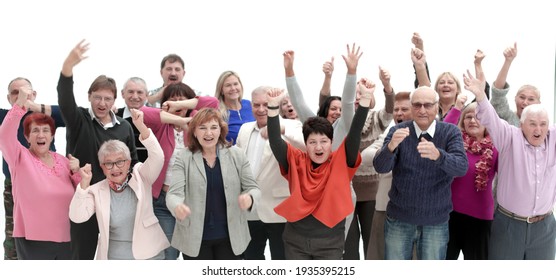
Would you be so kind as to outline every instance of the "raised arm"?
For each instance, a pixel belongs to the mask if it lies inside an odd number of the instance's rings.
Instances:
[[[385,99],[385,104],[384,108],[385,112],[389,114],[393,114],[394,106],[394,91],[392,87],[390,82],[391,78],[390,72],[387,70],[379,66],[379,78],[381,81],[383,86],[383,90]],[[370,107],[371,109],[375,106],[374,101],[374,94],[373,97],[372,102]],[[389,122],[392,119],[390,118]]]
[[[415,32],[414,32],[411,40],[414,46],[414,48],[418,49],[424,52],[424,43],[419,33]],[[414,67],[415,72],[415,80],[414,84],[415,88],[419,87],[420,82],[418,81],[425,81],[423,77],[423,73],[419,73],[419,75],[418,76],[417,70],[414,63],[413,67]],[[428,66],[428,65],[425,61],[425,70],[427,79],[430,81],[430,76]],[[422,71],[422,69],[419,70]]]
[[[346,162],[349,167],[354,167],[357,161],[361,139],[361,132],[363,128],[370,106],[374,99],[373,95],[376,87],[373,82],[365,79],[361,79],[358,84],[361,95],[360,101],[352,123],[349,131],[346,137],[345,149],[346,155]]]
[[[324,74],[324,79],[323,84],[320,91],[319,100],[319,107],[321,107],[324,102],[331,94],[331,80],[334,69],[334,56],[333,58],[332,56],[330,61],[326,61],[323,65],[323,69],[322,70]]]
[[[486,80],[482,66],[482,62],[485,57],[485,54],[479,49],[478,49],[474,57],[474,61],[475,73],[476,77],[481,80],[485,80],[485,88],[484,90],[488,99],[490,95],[490,86]]]
[[[502,66],[494,83],[494,87],[498,89],[502,89],[505,88],[507,78],[511,64],[517,55],[517,43],[514,43],[514,45],[505,49],[503,53],[505,60]],[[479,77],[477,76],[477,78],[481,78]]]
[[[431,86],[430,77],[429,79],[428,70],[426,64],[426,58],[425,53],[421,50],[417,48],[415,48],[411,50],[411,58],[413,63],[414,69],[415,67],[416,78],[418,82],[418,86]]]
[[[295,55],[294,51],[288,50],[283,53],[284,66],[286,79],[286,84],[290,99],[298,115],[301,122],[303,122],[309,118],[315,116],[315,114],[309,107],[306,103],[304,99],[303,94],[299,85],[297,82],[294,71],[293,66]]]
[[[342,106],[342,112],[341,116],[338,121],[341,121],[346,130],[350,127],[355,113],[355,106],[357,70],[358,62],[361,57],[364,53],[360,50],[360,46],[356,46],[353,42],[351,49],[348,43],[346,46],[347,50],[347,54],[342,56],[346,64],[347,69],[347,73],[341,100]],[[334,134],[335,137],[339,136],[342,138],[346,136]]]
[[[287,159],[288,146],[281,136],[280,128],[279,111],[279,107],[281,100],[285,94],[282,90],[274,88],[267,92],[268,96],[268,108],[267,112],[268,120],[267,124],[269,141],[271,149],[275,157],[279,164],[285,172],[288,172],[289,166]]]

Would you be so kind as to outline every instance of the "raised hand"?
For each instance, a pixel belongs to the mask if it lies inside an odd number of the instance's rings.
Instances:
[[[135,126],[140,133],[141,135],[141,139],[147,139],[150,134],[149,128],[145,125],[144,120],[144,112],[140,110],[136,109],[130,108],[130,110],[132,121]]]
[[[394,132],[390,141],[387,146],[387,147],[392,153],[399,145],[410,133],[409,128],[405,127],[406,128],[400,128],[394,131]]]
[[[182,204],[177,205],[174,210],[176,216],[175,216],[177,220],[182,221],[186,218],[191,214],[191,210],[190,209],[187,205],[182,203]]]
[[[421,38],[419,33],[415,32],[414,31],[411,41],[414,45],[416,49],[417,48],[423,51],[424,51],[424,46],[423,39]]]
[[[485,58],[485,54],[479,49],[478,49],[474,57],[474,64],[481,64],[483,59]]]
[[[375,102],[374,97],[374,93],[376,86],[373,82],[365,78],[361,78],[359,82],[358,83],[359,90],[361,94],[361,96],[359,102],[359,106],[366,107],[374,107]]]
[[[69,154],[68,155],[67,157],[69,161],[69,167],[72,173],[76,173],[79,172],[80,168],[79,163],[80,165],[79,159],[75,158],[73,155]]]
[[[476,97],[477,102],[479,102],[486,98],[486,95],[484,91],[486,81],[473,77],[473,76],[469,70],[467,70],[467,75],[465,74],[463,75],[464,87],[467,90],[473,93]]]
[[[79,169],[80,177],[81,175],[81,180],[80,184],[81,188],[85,190],[90,186],[90,182],[92,178],[92,174],[91,165],[87,163],[83,167]]]
[[[389,71],[379,66],[379,79],[381,80],[384,90],[384,92],[388,93],[392,93],[393,91],[393,89],[390,82],[391,78]]]
[[[64,62],[62,70],[62,74],[67,77],[69,77],[73,75],[73,67],[78,64],[83,60],[89,57],[85,55],[89,48],[89,43],[85,43],[85,39],[83,39],[71,50]]]
[[[268,99],[267,106],[271,107],[280,106],[282,100],[286,95],[283,89],[277,88],[272,88],[267,91],[267,95]]]
[[[293,66],[295,53],[294,52],[293,50],[286,50],[283,54],[283,58],[284,68],[286,72],[286,77],[289,77],[294,76]]]
[[[28,110],[31,104],[28,103],[28,100],[29,96],[33,94],[33,90],[32,89],[29,85],[26,85],[21,87],[17,90],[19,91],[17,99],[15,103],[22,108]]]
[[[241,210],[246,210],[250,208],[253,202],[252,198],[250,194],[241,194],[240,196],[239,194],[238,200],[239,206]]]
[[[354,42],[351,48],[350,48],[349,44],[346,45],[347,49],[347,55],[341,55],[344,60],[346,64],[348,70],[348,74],[355,75],[357,70],[358,62],[363,53],[364,52],[360,51],[360,47],[359,45],[356,49],[356,46]]]
[[[418,144],[417,149],[419,153],[422,158],[427,158],[434,161],[438,159],[440,157],[440,153],[436,147],[435,146],[433,142],[428,141],[424,138],[421,138],[421,142]]]
[[[503,54],[506,60],[511,62],[512,61],[514,60],[517,55],[517,43],[515,42],[513,46],[509,47],[504,50]]]
[[[327,76],[332,76],[334,69],[334,56],[333,58],[332,56],[330,61],[326,61],[323,65],[323,66],[322,70],[326,77]]]
[[[457,98],[456,101],[455,105],[454,105],[457,109],[461,111],[465,105],[465,104],[467,100],[467,95],[463,93],[460,93]]]
[[[425,65],[426,61],[426,57],[424,53],[421,49],[415,48],[411,50],[411,58],[414,65],[421,64],[421,65]]]

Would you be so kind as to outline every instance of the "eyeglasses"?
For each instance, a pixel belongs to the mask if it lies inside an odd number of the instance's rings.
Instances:
[[[413,109],[418,110],[422,108],[420,107],[424,107],[427,110],[431,109],[437,102],[433,102],[435,103],[412,103],[412,105]]]
[[[114,166],[115,165],[120,168],[123,167],[127,160],[119,160],[115,162],[104,162],[103,164],[107,169],[111,170]]]
[[[473,119],[477,120],[476,116],[474,116],[468,115],[470,116],[465,116],[464,119],[464,121],[471,121]]]
[[[112,97],[105,97],[103,98],[102,96],[94,95],[93,94],[92,99],[95,101],[93,102],[100,103],[103,99],[105,103],[110,103],[114,102],[114,98]]]

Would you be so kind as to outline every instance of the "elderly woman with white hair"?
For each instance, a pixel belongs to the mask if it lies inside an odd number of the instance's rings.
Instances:
[[[154,213],[151,192],[152,184],[158,177],[164,162],[164,154],[154,135],[143,122],[143,112],[131,108],[133,122],[140,133],[140,141],[147,148],[148,156],[144,163],[137,163],[131,169],[131,158],[129,148],[122,142],[118,140],[109,140],[102,144],[98,153],[99,161],[105,177],[107,178],[89,187],[92,176],[90,164],[86,164],[80,171],[82,179],[71,202],[69,215],[71,220],[76,223],[86,222],[95,212],[98,221],[100,236],[97,252],[97,259],[164,259],[164,249],[169,248],[169,243]]]

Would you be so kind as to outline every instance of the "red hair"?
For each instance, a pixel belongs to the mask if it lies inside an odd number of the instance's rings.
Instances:
[[[25,118],[23,122],[24,132],[25,137],[29,137],[31,130],[31,124],[41,125],[45,125],[45,124],[49,125],[51,132],[52,136],[56,135],[55,134],[56,127],[55,126],[55,122],[53,118],[45,114],[41,113],[32,113],[26,117]]]

